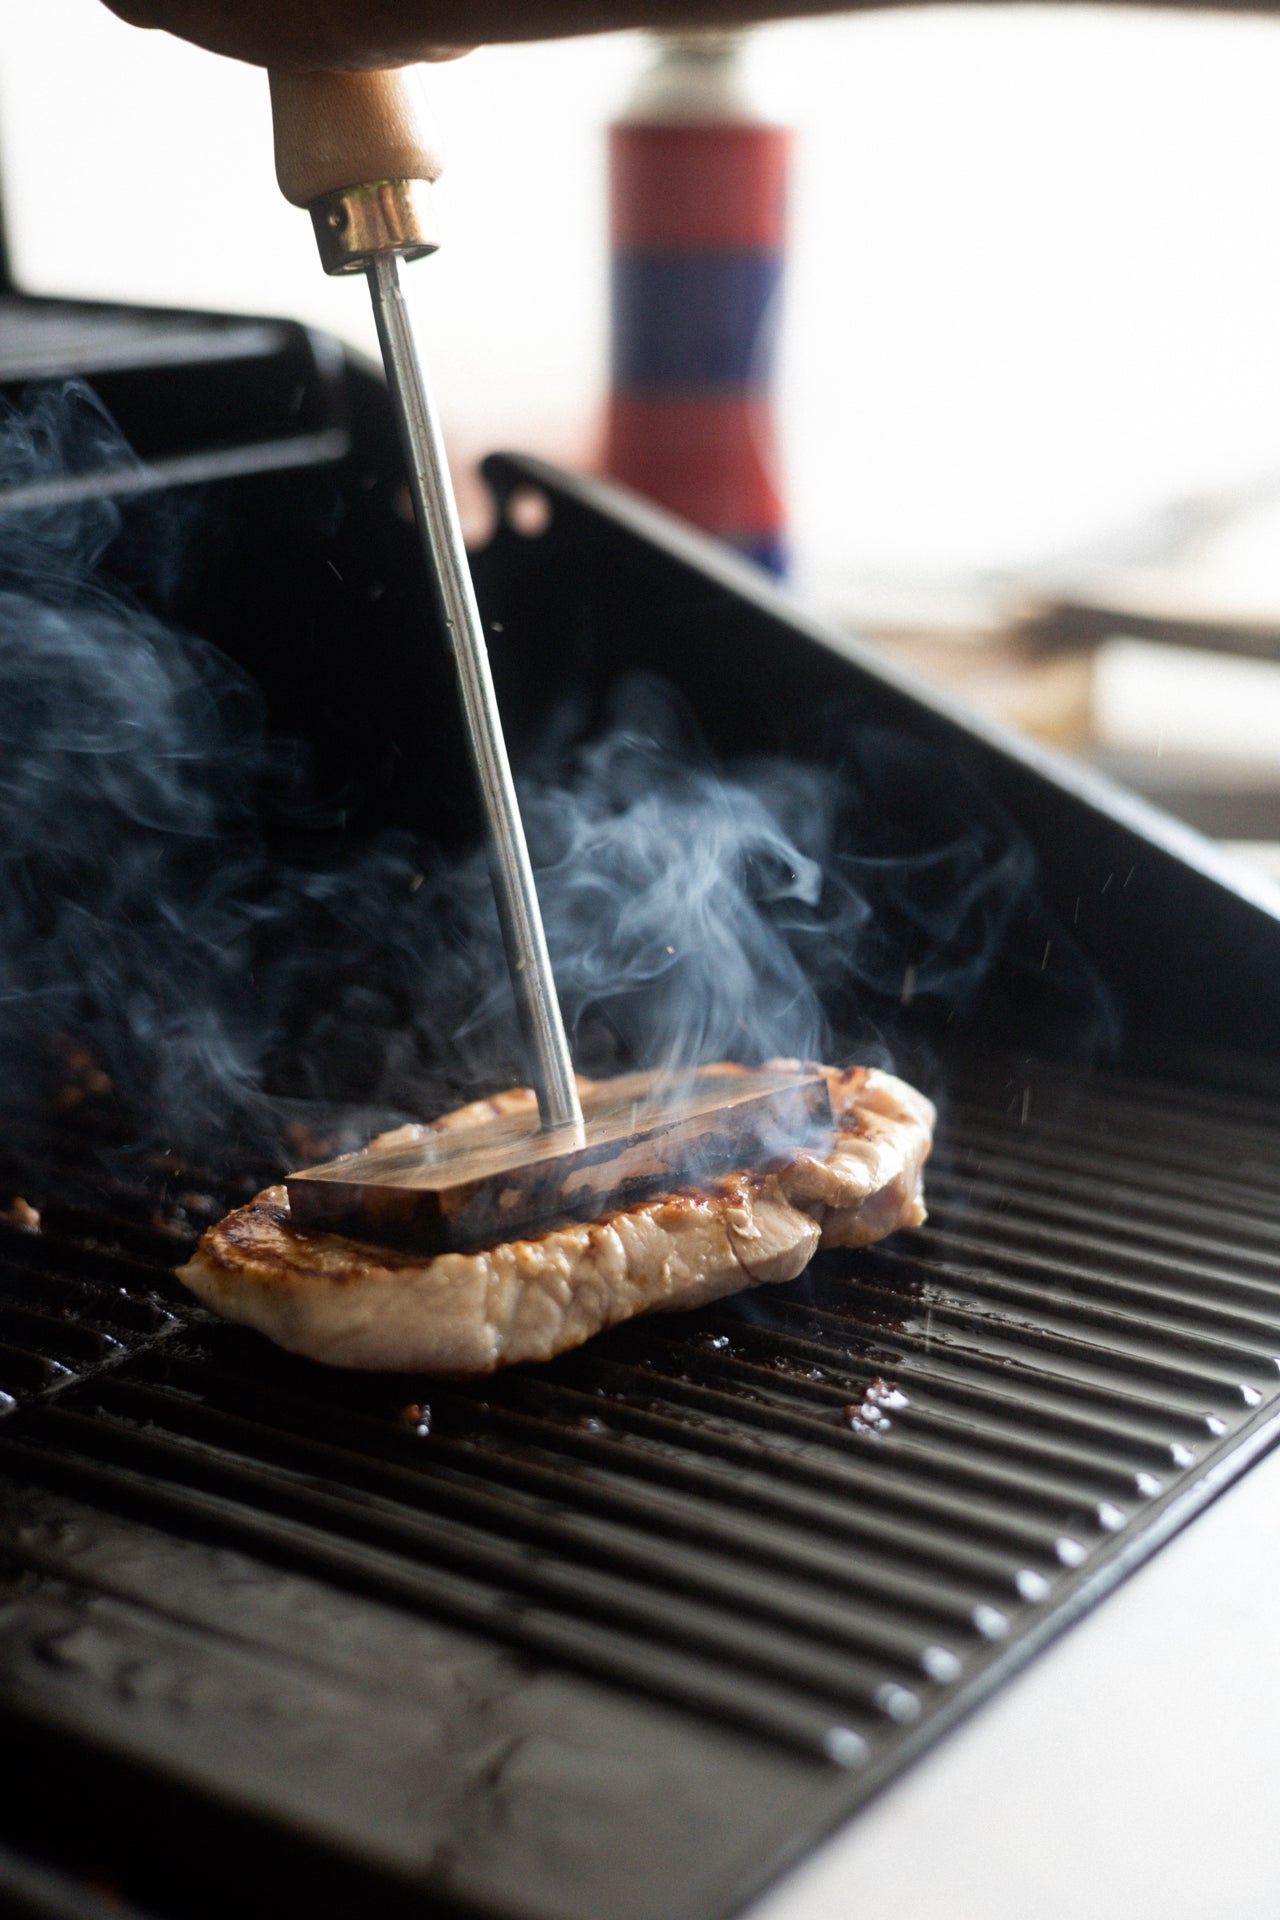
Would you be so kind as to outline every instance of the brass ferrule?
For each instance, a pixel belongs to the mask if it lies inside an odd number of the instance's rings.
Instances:
[[[419,178],[382,181],[329,193],[310,207],[323,267],[329,275],[365,271],[376,256],[394,254],[410,260],[437,250],[439,243],[434,222],[430,183]]]

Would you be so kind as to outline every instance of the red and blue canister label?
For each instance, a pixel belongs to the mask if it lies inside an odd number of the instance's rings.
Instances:
[[[785,516],[779,484],[773,393],[777,323],[782,289],[791,135],[782,128],[757,122],[701,125],[624,123],[611,129],[612,265],[612,372],[606,465],[615,476],[780,573],[785,569]]]

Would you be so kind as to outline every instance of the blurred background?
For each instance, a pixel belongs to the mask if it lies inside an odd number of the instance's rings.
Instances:
[[[754,98],[798,133],[776,404],[796,591],[824,612],[879,639],[993,711],[1088,754],[1221,837],[1250,841],[1264,863],[1280,838],[1280,273],[1273,198],[1280,175],[1280,22],[1117,10],[953,7],[796,23],[757,30],[746,50]],[[365,288],[324,279],[308,224],[274,189],[266,82],[260,73],[123,26],[93,0],[0,0],[0,151],[15,277],[26,291],[303,316],[374,353]],[[439,195],[444,251],[412,275],[458,468],[504,444],[577,465],[598,465],[608,376],[607,132],[649,56],[641,35],[482,51],[431,76],[450,161]]]

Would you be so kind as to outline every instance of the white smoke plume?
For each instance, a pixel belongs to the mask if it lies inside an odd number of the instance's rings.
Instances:
[[[0,514],[0,1055],[6,1104],[56,1103],[67,1054],[95,1061],[141,1141],[214,1154],[235,1140],[269,1153],[296,1101],[355,1101],[382,1114],[428,1114],[446,1101],[521,1077],[514,1019],[483,855],[448,861],[401,831],[350,844],[307,800],[306,751],[272,739],[253,680],[205,642],[171,628],[105,585],[100,564],[119,528],[116,507],[93,500]],[[840,769],[773,760],[717,766],[674,693],[639,678],[617,688],[607,726],[593,739],[545,756],[523,782],[523,799],[560,991],[580,1067],[587,1072],[786,1055],[884,1057],[876,1007],[906,999],[962,1005],[975,993],[1012,917],[1034,900],[1034,859],[1010,823],[975,799],[958,820],[922,749],[883,735],[856,737]],[[112,427],[83,388],[46,395],[0,422],[0,488],[56,479],[121,451]]]

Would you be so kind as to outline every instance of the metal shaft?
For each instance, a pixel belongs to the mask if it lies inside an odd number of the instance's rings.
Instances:
[[[456,668],[470,756],[487,827],[490,870],[512,982],[544,1128],[581,1127],[582,1117],[531,866],[493,686],[489,660],[462,537],[439,422],[403,290],[398,256],[389,252],[374,257],[368,269],[375,316],[423,546]]]

